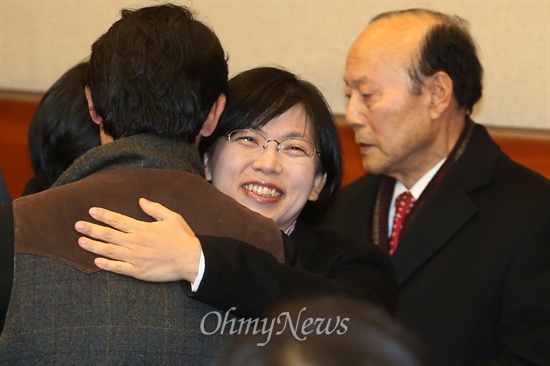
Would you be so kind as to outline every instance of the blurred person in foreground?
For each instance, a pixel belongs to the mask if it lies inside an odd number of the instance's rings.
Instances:
[[[269,334],[251,334],[234,341],[226,352],[220,365],[227,366],[304,366],[308,365],[325,366],[341,365],[354,366],[435,366],[432,356],[425,345],[409,330],[397,323],[395,319],[376,307],[352,299],[335,296],[312,296],[293,299],[282,303],[270,312],[267,318],[268,324],[273,324],[273,331]]]

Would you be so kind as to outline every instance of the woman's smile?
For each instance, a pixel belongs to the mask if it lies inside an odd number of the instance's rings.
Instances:
[[[284,194],[281,189],[273,185],[262,183],[247,183],[242,185],[247,194],[258,201],[269,203],[273,202],[278,201],[280,197]],[[267,198],[270,201],[266,201]]]

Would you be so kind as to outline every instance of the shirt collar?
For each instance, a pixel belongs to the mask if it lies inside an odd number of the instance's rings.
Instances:
[[[420,196],[429,183],[446,160],[447,158],[443,159],[433,167],[413,185],[409,191],[416,201]],[[392,202],[394,202],[397,196],[404,192],[408,190],[400,181],[396,181],[392,198]]]
[[[293,232],[295,228],[296,224],[296,221],[294,221],[285,231],[284,229],[284,233],[288,236],[290,236]]]

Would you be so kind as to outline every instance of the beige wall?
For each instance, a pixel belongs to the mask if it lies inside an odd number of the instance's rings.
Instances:
[[[324,1],[318,0],[286,1],[175,1],[198,10],[200,19],[211,25],[218,34],[230,57],[230,74],[260,65],[281,65],[313,82],[323,91],[336,114],[345,112],[346,100],[343,95],[343,69],[347,49],[372,16],[383,11],[411,7],[426,7],[460,15],[470,21],[472,33],[478,42],[482,61],[485,67],[484,96],[474,115],[475,120],[488,125],[543,129],[550,129],[550,0],[529,1],[525,0],[507,1],[482,0],[474,1]],[[91,43],[107,29],[119,16],[119,8],[149,5],[155,1],[43,0],[0,0],[0,89],[43,92],[68,68],[87,57]]]

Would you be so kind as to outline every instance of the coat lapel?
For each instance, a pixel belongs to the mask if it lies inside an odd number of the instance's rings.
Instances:
[[[398,285],[402,283],[435,254],[441,246],[445,244],[453,234],[457,231],[476,213],[477,209],[464,190],[458,183],[456,179],[448,179],[440,184],[445,187],[439,187],[415,216],[402,236],[397,250],[393,257],[396,270]]]
[[[477,208],[470,196],[471,192],[490,184],[498,157],[501,152],[499,148],[490,137],[486,129],[480,125],[475,125],[476,129],[467,148],[459,159],[453,165],[445,177],[427,199],[422,209],[417,212],[402,235],[398,248],[393,257],[397,275],[398,287],[402,284],[443,247],[451,241],[454,234],[463,227],[472,216],[476,214]]]

